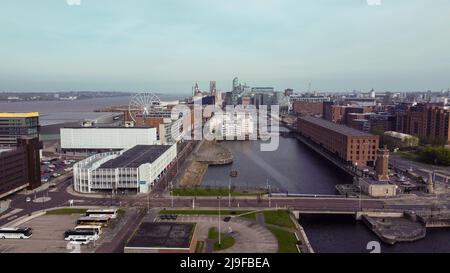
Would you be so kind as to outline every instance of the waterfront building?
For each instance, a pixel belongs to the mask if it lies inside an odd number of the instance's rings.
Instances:
[[[361,191],[371,197],[378,198],[383,198],[392,197],[396,196],[397,192],[398,186],[387,181],[380,181],[373,179],[357,179],[357,184],[361,189]]]
[[[298,125],[297,123],[298,132],[303,136],[319,145],[337,157],[348,163],[358,166],[373,166],[376,159],[376,152],[379,145],[379,137],[375,135],[351,128],[344,125],[337,124],[323,119],[307,116],[298,117]]]
[[[257,135],[256,116],[252,116],[249,112],[243,112],[238,114],[234,113],[215,113],[214,115],[208,122],[209,133],[213,135],[218,139],[223,140],[235,140],[256,139]]]
[[[42,142],[37,138],[21,138],[17,139],[17,146],[8,148],[0,148],[0,199],[4,198],[4,197],[26,188],[31,189],[35,189],[41,185],[40,170],[40,149],[42,149]]]
[[[158,144],[156,128],[134,127],[71,127],[69,128],[61,128],[60,132],[61,142],[61,155],[65,157],[69,156],[78,157],[85,157],[96,153],[100,153],[108,151],[118,151],[130,148],[136,145],[151,145]]]
[[[26,137],[33,138],[39,137],[39,113],[37,112],[11,113],[13,112],[2,112],[0,115],[0,147],[13,147],[17,146],[17,140],[22,137]]]
[[[74,178],[73,177],[75,191],[83,193],[89,193],[103,191],[131,191],[139,193],[145,193],[149,192],[167,170],[174,164],[176,164],[177,151],[176,144],[172,145],[138,145],[126,150],[97,154],[76,163],[73,168]]]

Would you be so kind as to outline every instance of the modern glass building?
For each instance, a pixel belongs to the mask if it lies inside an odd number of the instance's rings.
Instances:
[[[0,112],[0,147],[13,147],[17,146],[17,139],[25,137],[31,138],[35,138],[39,137],[39,112],[18,113]]]

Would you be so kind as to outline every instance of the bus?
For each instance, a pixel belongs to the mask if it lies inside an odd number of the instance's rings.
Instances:
[[[32,229],[30,228],[0,228],[0,239],[27,239],[31,237],[32,235]]]
[[[64,239],[67,241],[72,241],[85,240],[94,241],[99,239],[99,238],[98,234],[94,231],[90,230],[67,230],[64,234]]]
[[[86,216],[95,217],[108,217],[113,219],[117,217],[117,215],[118,209],[90,209],[86,211]]]
[[[97,217],[83,216],[77,219],[77,225],[96,225],[107,226],[110,219],[109,217]]]
[[[102,231],[102,227],[98,225],[79,225],[75,227],[74,230],[79,231],[94,231],[97,235],[101,235]]]

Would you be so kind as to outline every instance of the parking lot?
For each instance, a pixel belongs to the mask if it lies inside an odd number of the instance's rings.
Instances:
[[[66,253],[78,250],[74,247],[68,244],[68,242],[64,240],[64,232],[69,229],[73,228],[79,215],[44,215],[33,219],[21,225],[22,226],[31,227],[33,230],[33,235],[28,239],[0,239],[0,253]],[[85,246],[80,247],[81,252],[90,252],[89,248]]]
[[[69,172],[73,170],[73,164],[77,161],[73,160],[62,160],[55,158],[51,159],[42,159],[41,162],[41,182],[44,183],[51,182],[52,179],[60,176],[65,173]]]

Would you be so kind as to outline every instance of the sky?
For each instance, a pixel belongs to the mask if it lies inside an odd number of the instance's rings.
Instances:
[[[450,88],[450,0],[380,0],[382,5],[369,5],[368,0],[38,0],[2,0],[0,4],[0,91],[32,91],[111,90],[165,93],[191,93],[191,86],[198,81],[201,88],[207,90],[210,80],[216,80],[218,88],[225,92],[231,89],[233,77],[238,77],[242,83],[252,86],[273,86],[280,90],[293,87],[298,92],[307,90],[310,82],[312,90],[329,91],[375,90],[384,91],[440,90]],[[68,5],[78,1],[81,5]]]

